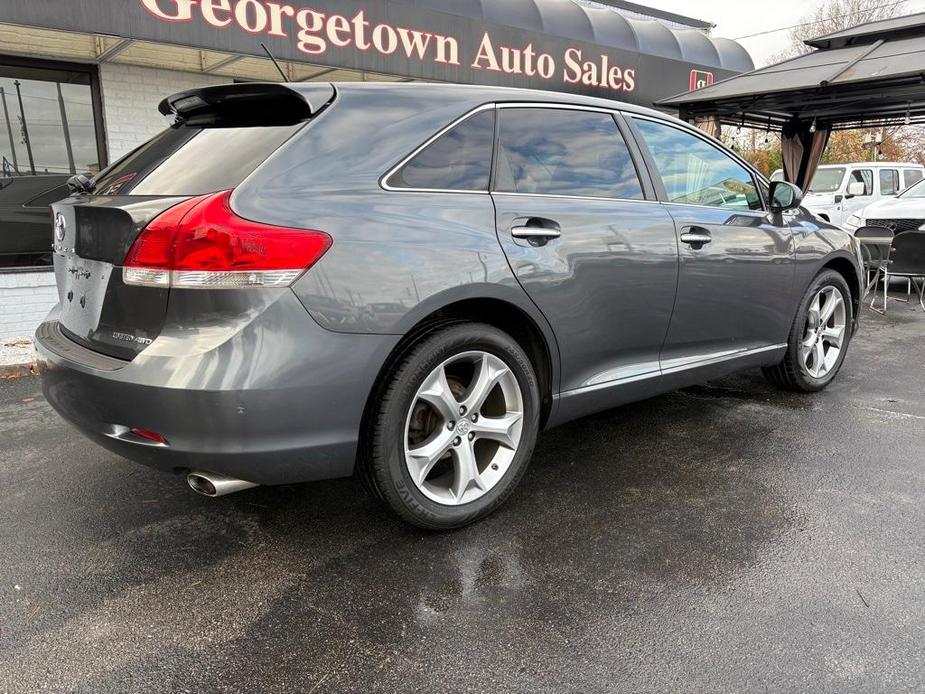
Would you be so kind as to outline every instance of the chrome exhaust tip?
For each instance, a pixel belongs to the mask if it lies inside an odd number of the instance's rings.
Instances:
[[[198,471],[192,471],[187,476],[187,483],[192,490],[202,495],[214,498],[241,491],[258,486],[256,483],[213,473]]]

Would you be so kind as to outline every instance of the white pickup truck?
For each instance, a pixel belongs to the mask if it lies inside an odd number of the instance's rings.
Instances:
[[[862,162],[834,165],[820,165],[817,170],[803,200],[802,206],[818,216],[834,224],[841,226],[854,214],[876,201],[896,195],[903,190],[925,178],[925,168],[921,164],[890,162]],[[771,181],[784,179],[783,171],[779,169],[771,175]]]

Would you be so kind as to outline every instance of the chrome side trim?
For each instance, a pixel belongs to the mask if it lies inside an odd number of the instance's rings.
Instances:
[[[399,188],[391,187],[381,184],[382,189],[390,192],[407,193],[445,193],[474,195],[488,195],[489,191],[456,189],[418,188]]]
[[[507,196],[532,197],[583,200],[602,201],[612,201],[631,203],[648,203],[654,205],[661,205],[660,201],[634,198],[615,198],[599,196],[583,196],[559,194],[537,193],[527,193],[499,191],[491,190],[493,196]]]
[[[670,361],[673,365],[658,371],[643,373],[561,392],[558,397],[570,397],[608,388],[620,386],[702,367],[785,348],[787,347],[787,343],[781,343],[758,348],[739,350],[732,350],[707,357],[699,356]]]
[[[456,189],[452,190],[423,188],[407,188],[390,186],[387,181],[413,158],[423,150],[443,135],[461,123],[473,116],[486,110],[495,109],[495,103],[482,105],[464,114],[433,135],[406,156],[384,174],[379,180],[380,187],[386,191],[397,192],[457,193],[478,194],[489,195],[489,190],[462,190]]]
[[[597,391],[659,377],[663,374],[659,371],[651,371],[608,381],[580,387],[572,390],[560,392],[559,397],[568,397]]]
[[[578,110],[615,114],[624,113],[618,108],[610,108],[555,102],[549,102],[537,101],[533,102],[527,101],[519,102],[504,102],[496,104],[498,109],[519,108],[538,108],[568,110]]]
[[[671,374],[691,369],[723,362],[746,356],[749,356],[788,347],[786,343],[782,343],[763,347],[744,350],[732,350],[707,357],[699,357],[671,360],[666,368],[663,364],[662,371],[663,375]]]
[[[694,203],[689,203],[666,201],[662,201],[659,203],[665,206],[682,207],[691,207],[715,210],[727,212],[733,212],[737,214],[742,214],[759,218],[766,219],[769,214],[766,210],[756,210],[739,208],[705,205]]]

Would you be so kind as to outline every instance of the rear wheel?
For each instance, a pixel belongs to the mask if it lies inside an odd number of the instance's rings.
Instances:
[[[826,270],[817,276],[803,297],[788,338],[788,348],[783,360],[777,365],[763,369],[764,374],[771,382],[779,387],[800,392],[815,392],[823,389],[833,380],[843,364],[851,334],[851,294],[846,282],[839,272]]]
[[[441,529],[457,528],[489,514],[506,500],[525,472],[539,429],[539,390],[532,365],[519,345],[507,334],[489,325],[462,322],[439,330],[420,341],[392,371],[381,391],[371,422],[367,446],[360,465],[366,485],[404,520],[424,528]]]

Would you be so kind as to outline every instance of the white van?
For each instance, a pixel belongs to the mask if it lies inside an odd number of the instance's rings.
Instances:
[[[880,199],[893,196],[917,182],[925,178],[925,168],[921,164],[890,162],[865,162],[819,166],[807,191],[802,204],[807,210],[841,227],[852,214]],[[771,175],[771,180],[784,180],[783,171],[779,169]]]

